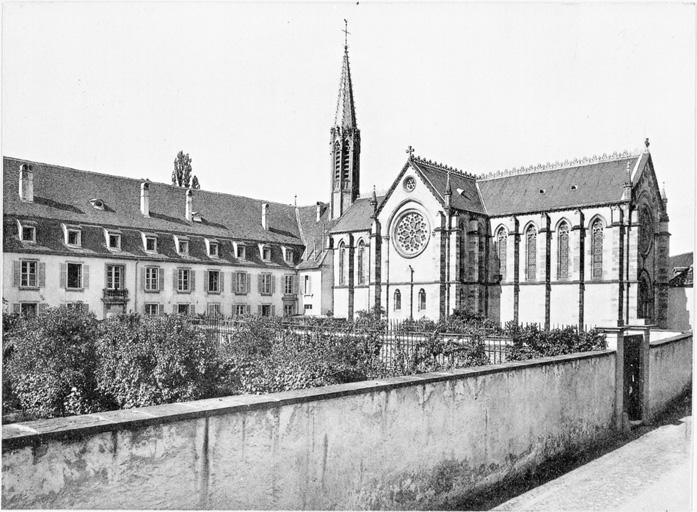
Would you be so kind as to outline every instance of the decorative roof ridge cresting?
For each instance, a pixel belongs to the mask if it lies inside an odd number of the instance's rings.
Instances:
[[[448,165],[426,159],[420,156],[413,156],[412,160],[416,163],[430,166],[436,169],[441,171],[454,173],[467,178],[474,179],[478,179],[477,175],[464,171]]]
[[[512,176],[529,174],[584,166],[600,163],[640,157],[642,153],[632,152],[626,150],[621,152],[614,152],[610,154],[604,153],[601,155],[593,155],[589,157],[576,158],[569,160],[542,163],[516,168],[493,171],[487,173],[481,174],[476,177],[479,180],[489,180]]]

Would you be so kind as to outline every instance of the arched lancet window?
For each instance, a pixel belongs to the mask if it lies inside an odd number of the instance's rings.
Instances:
[[[345,247],[342,241],[339,247],[339,267],[338,271],[339,275],[339,284],[341,285],[345,284],[345,264],[346,252]]]
[[[526,231],[526,280],[531,281],[536,280],[536,259],[537,253],[536,249],[537,239],[537,232],[534,226],[530,225]]]
[[[568,265],[569,261],[569,227],[568,223],[564,222],[559,225],[557,232],[558,244],[558,258],[557,262],[558,266],[558,271],[557,275],[558,279],[568,279],[569,275]]]
[[[420,289],[418,295],[418,310],[421,311],[426,309],[426,294],[424,289]]]
[[[339,182],[341,175],[341,161],[342,151],[340,141],[336,140],[334,148],[335,166],[335,182]]]
[[[478,246],[479,250],[478,259],[479,264],[478,267],[478,281],[483,283],[485,279],[486,267],[486,259],[485,259],[488,240],[487,232],[484,224],[480,222],[479,225],[479,241]]]
[[[502,282],[506,280],[507,256],[507,245],[508,235],[505,228],[501,227],[497,232],[496,239],[496,253],[498,261],[498,267],[499,265],[498,273],[501,277]]]
[[[399,289],[396,289],[394,293],[393,302],[393,308],[396,312],[397,311],[401,310],[401,293]]]
[[[643,273],[640,278],[639,282],[638,305],[638,310],[637,314],[638,318],[642,318],[649,321],[653,319],[653,292],[650,279],[646,273]]]
[[[648,253],[652,246],[654,231],[654,227],[653,220],[650,209],[646,205],[642,205],[638,210],[639,230],[639,251],[644,255]]]
[[[349,164],[350,166],[349,151],[349,145],[347,141],[345,141],[342,147],[343,174],[343,180],[348,181],[350,177],[350,169]]]
[[[592,259],[591,261],[592,269],[591,273],[592,279],[601,279],[603,274],[602,262],[603,256],[603,224],[600,219],[596,219],[592,224],[591,233],[591,255]]]
[[[365,259],[365,244],[362,239],[358,244],[357,253],[357,261],[356,265],[357,269],[357,284],[364,284],[365,280],[365,267],[364,263]]]

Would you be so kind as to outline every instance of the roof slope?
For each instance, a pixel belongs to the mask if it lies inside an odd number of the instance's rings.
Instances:
[[[538,211],[616,202],[621,199],[624,185],[627,180],[627,169],[633,169],[641,155],[631,155],[609,160],[585,163],[580,165],[500,177],[482,178],[477,181],[488,214],[494,216],[537,212]]]
[[[677,254],[679,255],[670,256],[669,263],[670,268],[680,267],[688,267],[693,265],[693,252],[686,252],[688,253]]]
[[[414,166],[426,177],[433,187],[440,196],[441,202],[445,195],[448,172],[450,177],[452,191],[451,202],[451,206],[458,209],[476,213],[486,213],[479,194],[474,176],[463,174],[462,172],[444,167],[429,161],[414,157],[411,161]]]
[[[340,233],[358,231],[370,230],[372,226],[372,221],[373,209],[370,196],[362,198],[358,198],[330,230],[330,233]],[[381,196],[376,199],[379,206],[385,196]]]
[[[84,223],[108,226],[122,226],[149,231],[162,231],[197,234],[203,236],[216,236],[255,241],[273,242],[298,245],[302,243],[294,206],[269,202],[269,230],[264,230],[261,221],[261,206],[265,201],[227,194],[196,190],[193,197],[193,210],[201,214],[202,222],[188,223],[185,218],[185,188],[159,183],[150,183],[150,218],[140,214],[140,180],[73,169],[69,168],[5,157],[3,161],[4,199],[4,215],[39,217],[73,223]],[[22,163],[29,163],[32,167],[34,179],[34,203],[21,202],[18,193],[19,168]],[[95,209],[89,201],[96,198],[104,200],[105,210]]]

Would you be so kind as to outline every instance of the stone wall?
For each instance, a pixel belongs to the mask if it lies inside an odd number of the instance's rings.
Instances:
[[[664,409],[674,399],[690,388],[692,381],[692,334],[690,333],[665,338],[651,343],[649,354],[649,389],[648,406],[649,416],[653,417]]]
[[[9,508],[163,508],[288,509],[441,508],[471,490],[533,466],[565,450],[576,449],[605,435],[612,429],[615,397],[615,353],[603,351],[440,373],[350,384],[260,396],[239,396],[3,426],[2,505]]]

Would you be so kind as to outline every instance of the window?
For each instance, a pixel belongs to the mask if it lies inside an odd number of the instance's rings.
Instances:
[[[311,312],[313,308],[312,309],[312,304],[305,304],[304,307],[304,311],[307,312]]]
[[[568,279],[569,275],[568,271],[569,255],[569,227],[568,223],[564,222],[558,227],[558,279]]]
[[[210,241],[208,241],[208,251],[209,257],[216,258],[219,256],[219,247],[218,242]]]
[[[30,226],[22,225],[20,231],[21,240],[28,242],[36,242],[36,229],[34,226]]]
[[[146,236],[145,239],[145,250],[148,252],[156,252],[157,250],[157,237],[153,236]]]
[[[285,275],[284,278],[284,294],[289,295],[293,294],[294,292],[294,276],[292,275]]]
[[[338,264],[339,282],[340,286],[345,284],[345,261],[346,253],[344,244],[342,242],[339,247],[339,260]]]
[[[247,273],[243,272],[235,272],[235,279],[234,290],[236,294],[244,294],[248,293],[248,277]]]
[[[221,316],[221,307],[220,303],[209,303],[207,306],[207,315],[210,316]]]
[[[244,245],[237,244],[236,247],[236,258],[241,259],[245,259],[246,257],[246,249]]]
[[[365,283],[364,266],[364,257],[365,245],[363,241],[361,240],[358,245],[357,252],[357,284],[361,285]]]
[[[106,270],[106,288],[110,290],[119,290],[123,289],[123,279],[124,267],[120,265],[107,265]]]
[[[215,270],[207,271],[207,291],[210,293],[220,293],[222,288],[221,283],[221,276],[220,271]]]
[[[71,246],[81,246],[81,231],[77,229],[67,229],[67,244]]]
[[[592,279],[600,279],[602,278],[603,234],[603,224],[600,219],[596,219],[592,225],[592,235],[591,244],[592,262],[591,260],[592,268]]]
[[[394,311],[398,311],[401,310],[401,294],[400,290],[396,289],[394,293],[393,307]]]
[[[288,317],[289,316],[293,316],[295,313],[295,305],[293,304],[284,304],[284,316]]]
[[[38,266],[38,261],[30,261],[22,260],[21,263],[21,270],[20,287],[25,288],[38,288],[37,270]]]
[[[265,317],[269,317],[272,316],[272,306],[270,305],[262,305],[259,307],[260,311],[260,315]]]
[[[66,303],[66,307],[69,309],[74,309],[87,312],[89,308],[88,304],[85,303],[81,301],[76,301],[78,302],[70,302]]]
[[[422,311],[426,309],[426,294],[424,289],[420,289],[418,295],[418,311]]]
[[[189,315],[191,310],[190,305],[191,304],[177,304],[176,309],[176,313],[180,315]]]
[[[178,241],[178,253],[183,256],[187,256],[189,253],[189,241],[180,239]]]
[[[83,287],[82,272],[82,264],[76,263],[67,263],[67,289],[80,289]]]
[[[273,292],[273,278],[272,274],[268,273],[263,273],[259,275],[259,293],[263,295],[271,295]]]
[[[155,316],[160,314],[161,312],[160,304],[156,303],[145,303],[144,311],[146,316]]]
[[[265,261],[270,261],[271,259],[271,249],[268,247],[263,247],[262,252],[262,259]]]
[[[191,292],[191,269],[178,269],[176,274],[177,278],[176,283],[176,290],[179,292]]]
[[[236,316],[240,316],[244,315],[249,314],[249,305],[241,304],[234,304],[233,307],[233,314]]]
[[[286,249],[285,252],[285,259],[286,263],[292,264],[294,261],[294,254],[292,250],[288,249]]]
[[[23,316],[36,316],[38,308],[38,303],[32,303],[24,302],[20,304],[20,314]]]
[[[501,227],[498,231],[496,237],[496,253],[498,258],[499,272],[498,272],[501,277],[501,281],[504,281],[506,278],[507,260],[507,245],[508,235],[505,228]]]
[[[537,233],[535,227],[531,225],[526,231],[526,280],[531,281],[536,280],[536,241]]]
[[[311,293],[311,280],[310,276],[305,275],[307,276],[304,276],[304,294],[306,295],[310,295]]]
[[[157,267],[145,267],[145,291],[153,291],[155,292],[160,291],[159,280],[160,282],[160,269]]]
[[[121,235],[117,233],[109,233],[108,236],[108,248],[111,249],[120,250],[121,246]]]

